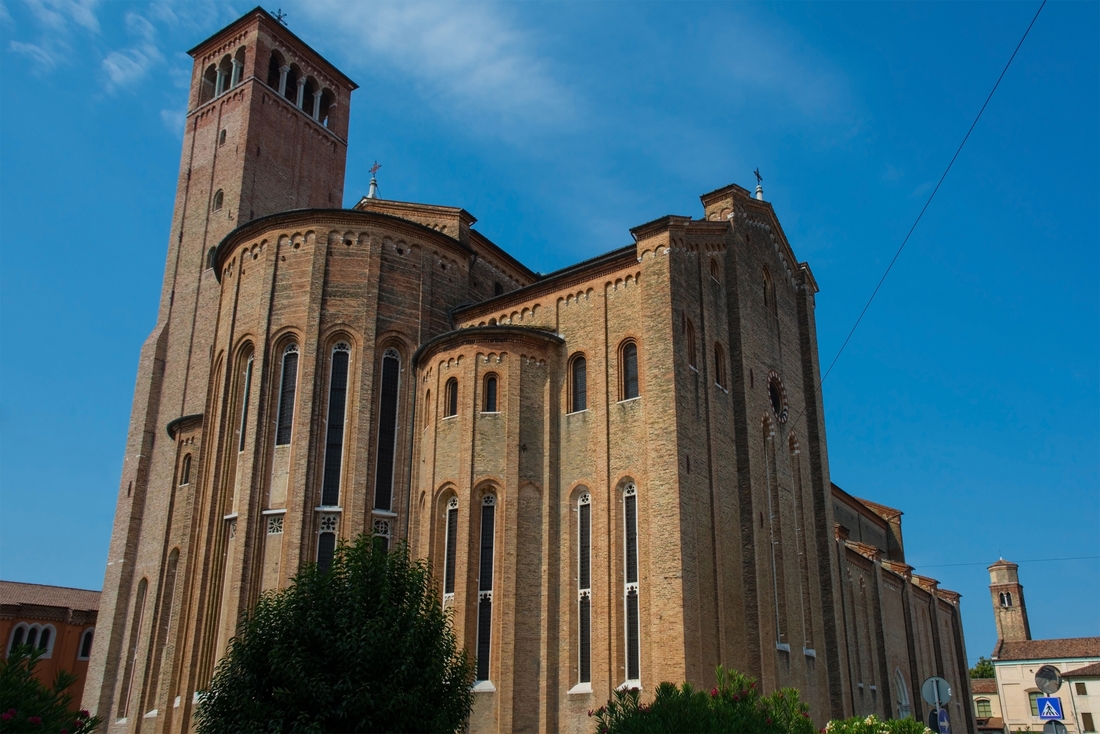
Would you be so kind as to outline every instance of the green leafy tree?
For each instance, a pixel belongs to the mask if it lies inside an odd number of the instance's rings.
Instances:
[[[369,535],[362,535],[351,545],[341,544],[327,573],[308,565],[283,592],[264,595],[230,642],[228,652],[217,668],[210,688],[201,694],[194,720],[198,734],[219,734],[225,732],[454,732],[464,727],[472,706],[473,669],[464,650],[459,649],[447,615],[442,609],[425,561],[412,561],[403,543],[387,552],[376,546]]]
[[[59,670],[51,686],[47,687],[35,677],[34,670],[45,651],[25,644],[13,647],[7,659],[0,660],[0,731],[13,734],[30,732],[72,734],[90,734],[101,722],[100,717],[91,717],[86,710],[72,711],[73,697],[66,692],[79,677],[65,670]]]
[[[720,666],[716,669],[717,685],[708,693],[685,682],[679,687],[667,682],[658,684],[652,704],[641,703],[638,689],[617,690],[607,705],[588,714],[597,720],[597,734],[638,734],[684,732],[739,734],[814,734],[815,728],[805,704],[800,701],[798,690],[787,688],[762,697],[754,679]]]
[[[990,659],[983,656],[981,656],[974,667],[970,668],[970,679],[981,678],[995,678],[995,669]]]

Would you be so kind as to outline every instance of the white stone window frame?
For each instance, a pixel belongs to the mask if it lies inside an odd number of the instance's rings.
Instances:
[[[10,656],[17,630],[23,630],[22,644],[27,644],[31,631],[35,632],[36,648],[41,637],[42,631],[46,630],[50,632],[49,641],[40,659],[50,659],[56,642],[57,634],[56,628],[51,624],[21,622],[13,626],[9,636],[9,640],[6,648],[5,657]]]
[[[577,502],[577,556],[578,568],[577,581],[578,585],[577,596],[578,630],[578,659],[578,683],[568,692],[572,694],[579,693],[588,693],[592,692],[591,681],[591,653],[592,649],[591,636],[592,571],[591,567],[592,553],[592,522],[591,511],[592,501],[591,492],[585,491],[579,496]],[[582,666],[580,636],[581,604],[587,598],[589,605],[589,658],[588,662],[589,672],[589,681],[580,681],[580,670]],[[580,507],[589,506],[587,541],[588,539],[588,586],[582,586],[582,556],[583,548],[581,543],[582,531]]]
[[[84,629],[80,635],[76,659],[82,661],[90,660],[90,649],[88,656],[82,655],[85,644],[85,640],[88,635],[92,635],[92,645],[94,645],[94,637],[95,627],[91,626]]]

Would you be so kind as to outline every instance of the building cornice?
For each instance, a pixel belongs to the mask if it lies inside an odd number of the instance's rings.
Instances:
[[[557,346],[564,343],[564,338],[554,332],[537,328],[508,325],[492,325],[494,326],[472,327],[451,331],[437,336],[420,346],[412,356],[412,362],[415,367],[424,359],[439,350],[451,346],[470,344],[481,344],[493,339],[516,339],[526,341],[539,341]]]

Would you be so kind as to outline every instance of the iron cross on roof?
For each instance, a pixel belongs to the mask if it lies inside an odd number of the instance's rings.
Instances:
[[[759,185],[762,181],[762,177],[759,171],[758,167],[754,170],[754,174]]]
[[[381,167],[376,160],[373,165],[369,170],[373,177],[376,173]]]
[[[285,13],[279,8],[276,12],[272,14],[275,19],[283,25],[287,26],[286,20],[287,14]]]

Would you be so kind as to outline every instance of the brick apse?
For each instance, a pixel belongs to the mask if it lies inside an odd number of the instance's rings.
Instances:
[[[365,198],[341,210],[351,94],[357,85],[268,14],[257,8],[189,51],[195,61],[158,323],[142,349],[97,632],[84,700],[112,732],[183,732],[239,620],[263,592],[283,588],[305,562],[327,563],[337,542],[368,531],[430,560],[457,634],[478,663],[471,731],[589,731],[588,712],[626,683],[649,695],[663,679],[711,686],[719,662],[758,677],[765,689],[798,686],[818,722],[851,713],[927,716],[917,691],[929,674],[948,678],[964,703],[951,711],[956,727],[972,728],[958,596],[905,565],[899,511],[852,497],[830,482],[814,317],[815,281],[807,264],[797,261],[770,204],[735,184],[703,195],[701,217],[667,216],[631,229],[632,244],[548,275],[536,274],[474,229],[475,218],[461,208]]]

